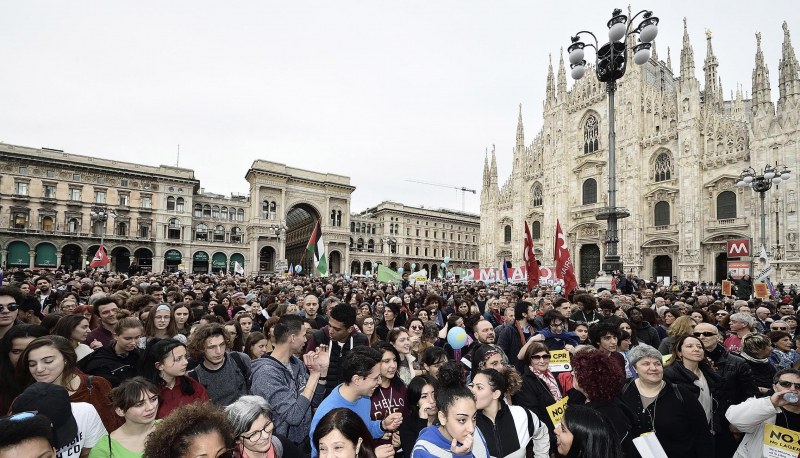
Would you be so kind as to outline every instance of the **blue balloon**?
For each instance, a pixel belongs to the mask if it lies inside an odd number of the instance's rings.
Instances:
[[[299,273],[302,272],[302,266],[298,264],[295,268],[295,272]]]
[[[412,263],[411,266],[412,270],[416,269],[416,263]]]
[[[443,260],[445,264],[448,264],[450,261],[450,257],[448,256],[443,258],[445,259]]]
[[[400,275],[401,274],[404,272],[404,268],[401,267],[397,269],[397,271]]]
[[[446,267],[446,263],[441,263],[442,270],[443,269],[447,268]]]
[[[448,332],[447,336],[447,340],[450,345],[454,350],[458,350],[462,348],[466,345],[467,341],[467,335],[464,329],[460,327],[452,327]]]

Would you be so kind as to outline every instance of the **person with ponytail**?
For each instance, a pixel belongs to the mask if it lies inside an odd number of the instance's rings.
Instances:
[[[469,387],[475,397],[478,411],[476,421],[477,427],[485,437],[490,455],[497,458],[525,458],[529,450],[537,458],[545,458],[549,456],[550,443],[548,428],[529,410],[520,406],[510,406],[505,402],[506,393],[509,383],[504,373],[492,368],[485,368],[475,372]]]
[[[420,433],[424,428],[437,424],[437,411],[435,396],[438,389],[438,382],[435,377],[426,374],[412,378],[407,388],[407,404],[412,413],[404,417],[399,432],[403,457],[410,458],[416,441]]]
[[[482,432],[475,426],[475,416],[477,411],[475,398],[472,392],[466,387],[461,362],[449,361],[439,369],[439,390],[436,395],[439,425],[428,426],[421,431],[411,453],[411,458],[439,458],[446,457],[489,458],[490,454]]]
[[[556,430],[557,442],[557,457],[564,458],[593,457],[616,458],[625,458],[626,455],[622,452],[619,441],[610,421],[603,415],[596,410],[582,405],[572,405],[567,408],[561,424]]]

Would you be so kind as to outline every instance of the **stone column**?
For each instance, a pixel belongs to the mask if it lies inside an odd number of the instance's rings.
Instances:
[[[35,265],[35,250],[29,250],[29,268],[33,269]]]

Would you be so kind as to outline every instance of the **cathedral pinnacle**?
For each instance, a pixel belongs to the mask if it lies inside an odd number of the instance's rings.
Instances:
[[[552,55],[550,55],[546,90],[545,107],[551,106],[554,104],[556,95],[555,91],[554,76],[553,68],[552,63]]]
[[[763,52],[761,46],[761,34],[759,31],[756,35],[757,47],[755,59],[755,67],[752,73],[752,109],[754,114],[758,114],[762,110],[766,110],[770,115],[774,115],[774,107],[771,100],[771,93],[768,68],[764,60]]]
[[[520,102],[519,107],[519,111],[517,128],[516,137],[516,145],[519,151],[520,150],[524,149],[524,132],[522,114],[522,105]]]
[[[490,176],[490,183],[496,186],[498,181],[497,176],[497,167],[495,149],[494,143],[492,149],[491,163]]]
[[[717,86],[718,76],[717,72],[718,64],[717,58],[714,54],[711,39],[712,35],[710,30],[706,29],[707,45],[707,54],[705,59],[703,68],[705,77],[704,96],[704,107],[708,110],[721,108],[722,104],[722,100],[719,96],[719,87]]]
[[[567,93],[567,85],[565,65],[563,57],[563,46],[560,51],[560,58],[558,75],[557,84],[557,96],[559,102],[563,102],[566,97]]]
[[[668,69],[672,72],[673,70],[671,58],[671,52],[670,47],[667,47],[667,57],[666,64]]]
[[[793,105],[800,102],[800,72],[796,55],[791,42],[790,34],[787,22],[784,21],[782,26],[784,33],[784,39],[782,49],[782,55],[779,64],[779,91],[778,112],[781,113],[787,104]]]
[[[695,78],[695,64],[694,60],[693,49],[690,42],[686,18],[684,18],[684,26],[683,43],[680,55],[680,76],[683,81],[687,81],[688,79]]]

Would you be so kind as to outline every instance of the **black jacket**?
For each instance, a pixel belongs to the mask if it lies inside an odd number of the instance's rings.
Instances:
[[[601,413],[609,420],[617,435],[624,453],[627,458],[636,458],[638,454],[632,440],[642,434],[638,429],[638,424],[635,413],[617,397],[616,397],[608,402],[591,401],[584,405]]]
[[[520,445],[520,439],[517,433],[518,428],[512,413],[507,404],[501,400],[501,407],[496,416],[494,422],[480,412],[477,413],[476,421],[476,425],[483,435],[486,442],[490,456],[495,457],[505,457],[518,450],[526,448],[530,441]],[[534,435],[532,413],[526,412],[530,415],[526,420],[527,425],[520,425],[528,430],[530,438]]]
[[[664,379],[683,388],[692,393],[699,399],[701,388],[693,383],[699,378],[682,364],[677,362],[664,368]],[[712,414],[713,428],[720,424],[720,417],[724,416],[724,411],[720,412],[718,401],[718,394],[721,383],[721,379],[717,373],[710,367],[705,364],[701,364],[700,369],[705,378],[710,390],[712,399]]]
[[[508,359],[508,363],[516,367],[519,372],[522,373],[526,370],[526,361],[521,361],[516,357],[525,343],[520,335],[521,333],[520,327],[517,321],[513,325],[509,324],[502,328],[500,334],[497,338],[497,344],[504,352]],[[533,328],[531,325],[531,335],[533,335]]]
[[[777,371],[773,365],[769,362],[756,362],[745,359],[745,362],[750,368],[755,385],[760,388],[772,389],[773,383],[773,378]],[[738,355],[737,356],[744,359],[742,356]]]
[[[404,418],[399,429],[400,439],[404,458],[411,458],[414,446],[421,431],[428,426],[428,420],[418,417],[414,411],[413,413]]]
[[[749,398],[759,394],[750,366],[743,358],[731,353],[719,343],[713,351],[705,354],[712,360],[721,380],[717,392],[717,397],[722,415],[723,425],[727,426],[727,421],[724,416],[724,412],[732,405],[740,404]]]
[[[640,327],[634,327],[633,331],[636,335],[637,338],[640,343],[644,343],[653,347],[657,349],[660,345],[661,339],[656,329],[650,325],[650,323],[646,321],[642,321]]]
[[[138,371],[138,367],[141,356],[141,350],[136,348],[123,357],[117,355],[114,349],[115,342],[111,343],[99,348],[82,359],[79,363],[79,367],[85,374],[103,377],[111,383],[113,387],[117,387],[123,381],[139,375]]]
[[[665,384],[654,403],[644,410],[639,391],[633,379],[624,386],[620,397],[623,403],[636,414],[638,424],[637,431],[654,431],[665,451],[667,456],[671,458],[702,458],[714,456],[713,437],[706,421],[705,413],[699,401],[694,394],[684,388],[665,380]]]
[[[524,372],[522,389],[512,399],[514,405],[519,405],[532,411],[547,427],[550,435],[551,451],[555,450],[556,438],[554,432],[554,426],[550,417],[545,408],[555,403],[556,401],[544,381],[538,378],[530,369],[526,367]]]

